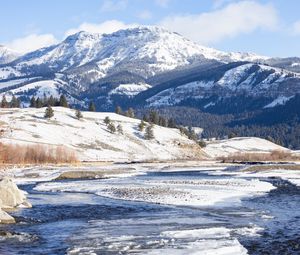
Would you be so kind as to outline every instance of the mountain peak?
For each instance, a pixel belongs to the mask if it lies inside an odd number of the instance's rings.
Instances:
[[[4,45],[0,45],[0,64],[6,64],[13,61],[14,60],[21,55],[17,52],[9,48]]]
[[[97,33],[92,33],[85,31],[80,31],[76,33],[68,36],[63,42],[69,42],[80,41],[92,39],[93,40],[101,38],[101,34]]]
[[[171,33],[171,32],[161,27],[155,26],[145,25],[141,25],[139,26],[131,27],[129,28],[121,29],[117,31],[112,33],[112,34],[125,33],[125,32],[130,33],[160,33],[164,32]]]

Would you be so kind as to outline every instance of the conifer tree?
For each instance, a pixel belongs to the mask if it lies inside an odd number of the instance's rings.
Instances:
[[[125,116],[127,117],[134,118],[135,116],[134,110],[131,108],[130,108],[125,112]]]
[[[19,102],[18,98],[14,97],[16,96],[14,94],[10,103],[10,107],[13,108],[20,108],[20,100]]]
[[[148,116],[144,114],[143,117],[143,121],[145,122],[149,122],[149,117]]]
[[[176,123],[174,119],[172,118],[168,120],[168,127],[171,128],[176,128]]]
[[[114,124],[110,122],[107,127],[108,127],[108,129],[111,133],[115,133],[116,132],[116,128]]]
[[[21,108],[21,101],[18,97],[16,101],[16,106],[17,108]]]
[[[133,108],[129,108],[127,112],[126,111],[126,116],[132,118],[136,117],[135,116],[135,114]]]
[[[1,108],[8,108],[9,106],[9,105],[6,99],[5,95],[3,95],[2,98],[1,104]]]
[[[198,139],[198,138],[195,132],[192,128],[193,127],[189,127],[188,130],[188,138],[191,140],[197,141]]]
[[[159,124],[159,116],[157,112],[153,110],[151,110],[149,114],[149,121],[154,124]]]
[[[160,116],[159,117],[159,125],[165,127],[167,127],[167,121],[164,117]]]
[[[93,101],[91,101],[89,105],[88,111],[95,112],[96,110],[96,109],[95,105]]]
[[[188,138],[189,134],[189,130],[186,128],[181,126],[180,128],[179,126],[180,133],[183,135],[187,136]]]
[[[117,127],[117,130],[119,134],[123,134],[123,128],[121,124],[120,123]]]
[[[153,130],[154,126],[152,125],[148,125],[145,131],[145,133],[144,137],[146,140],[150,140],[154,139],[154,134]]]
[[[36,107],[39,108],[43,107],[43,104],[40,98],[38,97],[36,101]]]
[[[42,107],[48,106],[48,98],[44,92],[44,95],[42,101]]]
[[[53,117],[54,116],[54,112],[51,106],[48,106],[45,111],[45,113],[44,117],[49,119]]]
[[[51,106],[55,106],[55,101],[56,101],[52,95],[51,95],[49,99],[48,100],[47,104]]]
[[[110,118],[107,116],[106,116],[104,120],[104,123],[107,125],[109,125],[111,122]]]
[[[59,106],[60,106],[68,108],[69,107],[66,97],[63,95],[61,95],[59,101]]]
[[[122,108],[119,106],[117,106],[115,110],[115,113],[121,115],[122,115]]]
[[[37,106],[36,100],[34,96],[32,96],[30,100],[30,107],[34,108],[38,107]]]
[[[77,109],[75,113],[76,118],[79,120],[82,118],[83,118],[83,116],[80,110]]]
[[[140,132],[144,131],[144,129],[146,125],[146,124],[142,119],[138,126],[139,131],[142,131]]]

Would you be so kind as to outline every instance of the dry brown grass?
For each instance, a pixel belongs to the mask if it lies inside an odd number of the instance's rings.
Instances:
[[[103,172],[97,171],[90,171],[84,170],[82,171],[73,171],[63,172],[60,176],[55,179],[57,180],[74,179],[97,179],[104,178],[104,176]]]
[[[244,162],[257,162],[272,161],[276,162],[281,161],[300,161],[300,157],[299,155],[295,155],[288,151],[279,150],[275,150],[269,153],[235,153],[225,157],[219,157],[218,160],[220,160],[225,163]]]
[[[73,151],[62,146],[57,146],[35,145],[20,145],[4,144],[0,143],[0,164],[34,164],[49,163],[53,164],[66,163],[74,163],[78,162],[76,155]]]

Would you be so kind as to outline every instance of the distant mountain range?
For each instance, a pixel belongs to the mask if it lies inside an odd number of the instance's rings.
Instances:
[[[64,93],[73,105],[79,107],[86,107],[89,101],[93,100],[96,104],[98,110],[112,111],[118,104],[123,107],[146,108],[185,107],[197,109],[204,113],[220,115],[229,114],[235,115],[249,113],[248,117],[244,117],[244,123],[250,123],[257,116],[283,107],[289,103],[296,106],[300,105],[298,97],[300,93],[300,58],[271,58],[248,53],[228,53],[205,47],[191,41],[176,33],[170,32],[161,28],[144,26],[123,30],[110,34],[93,34],[85,32],[80,32],[70,36],[60,43],[55,45],[22,55],[16,53],[0,45],[0,92],[8,97],[13,94],[21,98],[26,105],[32,96],[40,97]],[[300,117],[299,108],[292,110],[290,120]]]

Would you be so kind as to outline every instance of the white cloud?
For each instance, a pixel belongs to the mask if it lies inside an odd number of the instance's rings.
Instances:
[[[297,21],[292,25],[291,32],[292,35],[300,35],[300,20]]]
[[[213,0],[213,7],[216,8],[222,7],[222,6],[231,2],[235,1],[237,0]]]
[[[50,34],[31,34],[24,37],[15,39],[10,42],[3,43],[8,47],[16,51],[21,53],[25,53],[29,52],[45,47],[52,45],[59,42],[54,35]],[[120,21],[116,20],[109,20],[102,23],[97,24],[91,23],[82,23],[79,27],[70,29],[65,32],[65,36],[68,36],[72,34],[76,33],[80,31],[86,31],[92,33],[107,33],[107,34],[115,32],[121,29],[124,29],[136,27],[140,24],[126,24]]]
[[[168,7],[168,6],[170,2],[170,0],[155,0],[155,3],[160,6],[165,8]]]
[[[138,17],[139,18],[144,20],[151,19],[152,18],[152,14],[149,10],[146,10],[142,11],[137,15]]]
[[[36,34],[32,34],[21,38],[18,38],[10,42],[4,44],[6,45],[10,48],[18,52],[23,53],[24,53],[36,50],[40,48],[46,47],[51,45],[57,43],[57,39],[51,34],[42,34],[40,35]]]
[[[271,4],[260,4],[254,1],[241,1],[239,2],[230,4],[221,9],[206,13],[202,13],[198,15],[193,15],[171,16],[167,17],[160,22],[160,25],[168,29],[179,33],[193,40],[203,44],[209,44],[219,42],[227,38],[232,38],[244,33],[250,33],[258,29],[275,30],[278,25],[278,19],[276,10]]]
[[[123,10],[127,8],[128,2],[127,0],[105,0],[102,5],[100,9],[103,12],[111,12]]]
[[[93,23],[82,23],[79,27],[67,30],[65,34],[65,36],[68,36],[72,34],[76,33],[80,31],[84,31],[92,33],[112,33],[117,31],[121,29],[125,29],[138,26],[137,24],[126,24],[120,21],[116,20],[110,20],[102,23],[97,24]]]

